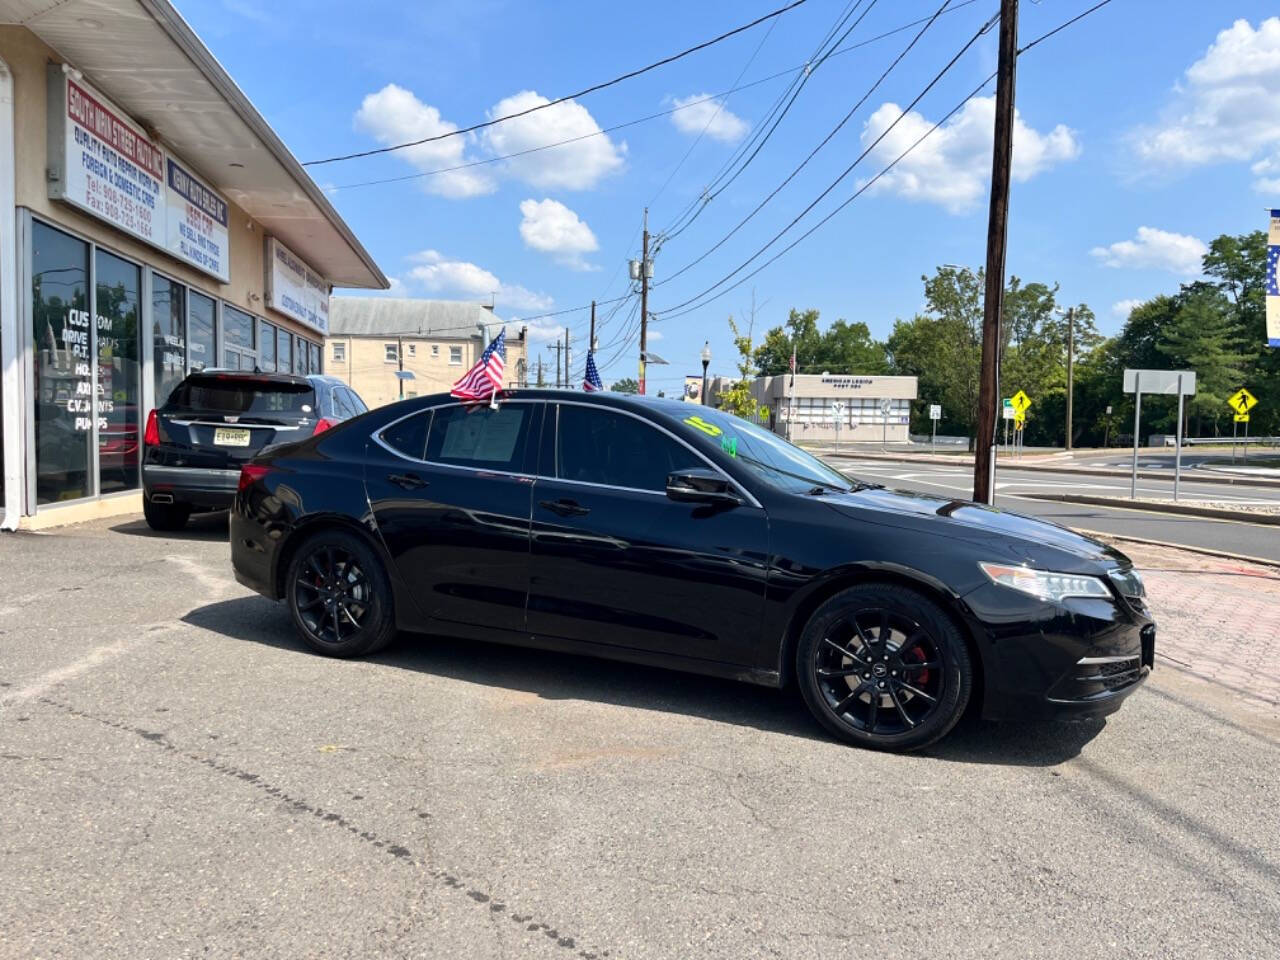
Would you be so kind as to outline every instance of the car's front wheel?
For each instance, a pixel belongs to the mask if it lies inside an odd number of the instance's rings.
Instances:
[[[808,621],[797,647],[797,679],[806,703],[818,721],[840,739],[860,746],[899,751],[919,749],[945,736],[959,720],[969,700],[973,678],[973,665],[958,627],[935,602],[915,590],[892,584],[861,584],[842,591],[824,602]]]
[[[289,564],[285,593],[295,626],[303,641],[316,652],[335,657],[357,657],[373,653],[385,647],[395,636],[391,585],[381,559],[365,541],[350,532],[335,529],[319,531],[302,543]]]

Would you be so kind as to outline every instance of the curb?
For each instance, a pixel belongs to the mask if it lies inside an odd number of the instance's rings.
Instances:
[[[1133,510],[1201,517],[1280,527],[1280,514],[1259,514],[1224,509],[1201,507],[1172,503],[1153,503],[1116,498],[1071,494],[1021,494],[1029,499],[1111,507]]]
[[[1071,527],[1075,532],[1106,541],[1124,541],[1185,551],[1216,558],[1263,566],[1280,571],[1280,561],[1248,555],[1238,554],[1202,547],[1140,537],[1124,535],[1078,527]]]
[[[1101,470],[1069,466],[1012,464],[998,460],[998,469],[1031,472],[1053,472],[1072,475],[1129,478],[1133,475],[1131,471]],[[1207,483],[1275,488],[1280,487],[1280,480],[1229,475],[1217,475],[1210,477],[1195,474],[1189,469],[1184,469],[1180,477],[1180,483]],[[958,462],[940,458],[928,459],[913,457],[876,454],[851,454],[841,453],[840,457],[853,457],[858,459],[929,465],[945,465],[973,467],[972,460],[966,460]],[[1137,475],[1139,479],[1173,481],[1173,471],[1164,472],[1140,471]]]

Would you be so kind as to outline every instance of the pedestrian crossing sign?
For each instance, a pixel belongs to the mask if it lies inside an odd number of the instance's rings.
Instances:
[[[1228,399],[1228,403],[1238,414],[1247,415],[1253,406],[1258,403],[1257,399],[1245,388],[1241,388]]]
[[[1011,398],[1011,405],[1018,414],[1023,414],[1030,406],[1032,401],[1024,391],[1020,390]]]

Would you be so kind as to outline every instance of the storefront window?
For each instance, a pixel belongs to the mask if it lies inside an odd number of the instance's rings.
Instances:
[[[294,347],[294,372],[299,375],[306,375],[308,371],[307,367],[309,356],[307,347],[307,343],[302,337],[296,337]]]
[[[99,457],[99,492],[103,494],[134,489],[139,486],[139,431],[140,384],[139,324],[140,267],[99,249],[95,257],[97,385],[97,414]]]
[[[252,369],[256,365],[255,334],[256,321],[253,316],[229,305],[224,304],[223,313],[224,366],[233,369]]]
[[[312,343],[309,344],[310,356],[310,371],[314,374],[321,374],[322,356],[321,349],[318,344]]]
[[[261,322],[261,327],[259,337],[260,346],[259,357],[259,367],[265,372],[271,372],[276,370],[276,337],[275,328],[265,322]]]
[[[92,415],[91,329],[88,298],[88,244],[36,221],[32,231],[32,299],[37,503],[44,504],[85,497],[90,494]]]
[[[158,408],[163,405],[172,391],[183,378],[185,372],[186,354],[185,321],[185,287],[155,274],[152,282],[155,404]]]
[[[206,368],[216,365],[215,326],[216,303],[212,298],[192,290],[189,296],[188,334],[189,364],[191,372],[197,372]]]
[[[277,368],[279,372],[290,373],[292,369],[292,337],[287,331],[277,328]]]

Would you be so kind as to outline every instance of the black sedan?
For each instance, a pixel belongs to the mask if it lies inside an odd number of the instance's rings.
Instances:
[[[795,682],[816,719],[837,737],[860,745],[898,750],[922,747],[946,735],[971,703],[987,718],[1066,718],[1109,714],[1145,679],[1153,665],[1155,631],[1140,578],[1122,553],[1058,526],[964,501],[899,492],[851,480],[770,432],[728,414],[693,404],[604,394],[522,390],[504,395],[496,406],[465,405],[441,395],[396,403],[257,458],[243,468],[231,520],[232,561],[237,579],[268,597],[286,600],[300,638],[315,651],[343,658],[373,653],[404,629],[588,654],[780,686]]]

